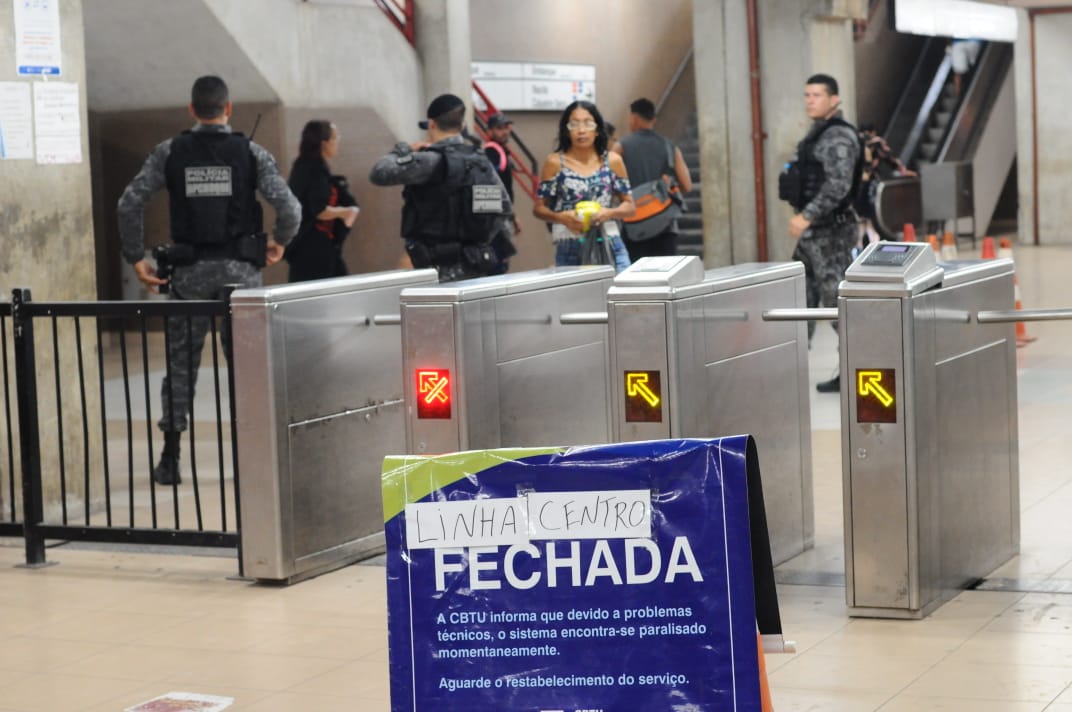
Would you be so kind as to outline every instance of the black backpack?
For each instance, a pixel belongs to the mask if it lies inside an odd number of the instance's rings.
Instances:
[[[487,246],[503,227],[508,204],[502,184],[494,168],[483,152],[468,144],[434,144],[426,149],[442,155],[441,178],[422,185],[408,186],[405,192],[403,235],[408,238],[432,242]]]

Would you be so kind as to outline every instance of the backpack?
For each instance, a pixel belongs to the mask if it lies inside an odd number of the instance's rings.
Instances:
[[[656,179],[632,186],[631,192],[636,210],[634,216],[624,219],[625,226],[624,235],[630,242],[639,242],[655,238],[673,227],[674,222],[683,211],[683,201],[676,185],[670,187],[661,175]],[[670,141],[666,140],[667,161],[672,170],[675,165],[674,147]]]
[[[437,144],[426,149],[439,152],[443,159],[442,181],[435,185],[429,184],[429,200],[439,201],[438,205],[427,205],[428,211],[421,210],[429,219],[423,226],[422,234],[439,242],[457,242],[467,245],[487,246],[502,228],[508,205],[503,186],[494,167],[482,151],[468,144]],[[434,219],[439,225],[431,224]]]

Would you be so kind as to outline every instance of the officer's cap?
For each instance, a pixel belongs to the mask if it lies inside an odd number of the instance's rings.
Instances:
[[[436,119],[445,114],[464,106],[464,102],[458,96],[451,94],[443,94],[436,97],[429,105],[426,114],[427,119]],[[419,127],[426,130],[428,127],[428,120],[418,122]]]

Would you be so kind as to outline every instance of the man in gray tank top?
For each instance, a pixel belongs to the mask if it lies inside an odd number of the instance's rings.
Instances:
[[[629,126],[631,133],[613,146],[612,150],[622,155],[634,193],[634,199],[641,199],[642,185],[661,179],[668,187],[676,185],[681,195],[692,190],[690,173],[681,153],[667,138],[655,132],[656,112],[654,102],[645,98],[639,98],[630,105]],[[649,237],[636,222],[631,232],[631,224],[624,225],[625,243],[632,261],[647,256],[676,255],[678,232],[677,220],[672,218],[658,234]],[[659,215],[647,220],[660,221]]]

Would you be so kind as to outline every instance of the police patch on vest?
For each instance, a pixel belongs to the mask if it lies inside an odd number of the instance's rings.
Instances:
[[[186,197],[230,197],[232,193],[232,168],[228,166],[197,166],[184,168]]]
[[[499,186],[487,185],[472,185],[472,212],[475,214],[500,213],[504,212],[502,191]]]

